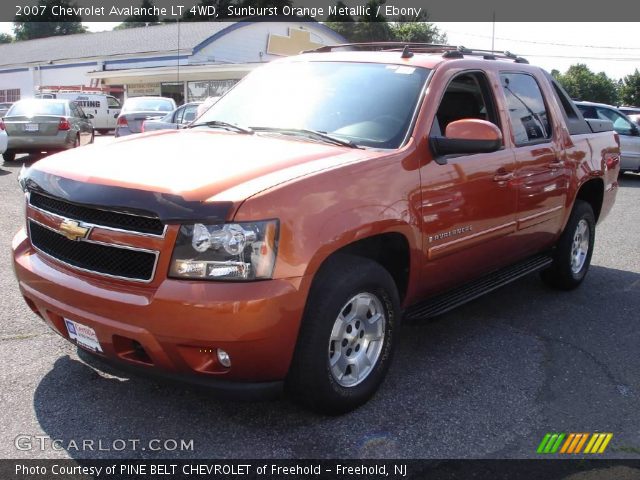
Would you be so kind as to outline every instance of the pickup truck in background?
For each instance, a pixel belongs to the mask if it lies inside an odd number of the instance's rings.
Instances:
[[[607,215],[615,201],[620,158],[619,140],[609,121],[586,121],[569,97],[547,73],[510,54],[419,44],[374,43],[327,47],[273,62],[254,71],[186,129],[157,131],[44,158],[20,175],[27,203],[26,225],[13,239],[14,268],[21,292],[30,308],[60,335],[99,357],[121,367],[252,395],[284,391],[309,408],[334,414],[352,410],[367,401],[382,383],[391,361],[401,320],[433,317],[536,270],[547,284],[565,290],[581,285],[589,268],[598,223]]]

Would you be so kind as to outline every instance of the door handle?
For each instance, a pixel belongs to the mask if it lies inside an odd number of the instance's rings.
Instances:
[[[504,182],[512,180],[514,177],[514,173],[503,169],[499,169],[496,173],[493,178],[494,181],[499,182]]]
[[[553,160],[555,161],[551,161],[548,165],[549,168],[553,170],[560,168],[561,168],[564,166],[564,162],[560,160]]]

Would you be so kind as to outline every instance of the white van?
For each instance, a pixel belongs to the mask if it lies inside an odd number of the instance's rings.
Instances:
[[[75,91],[61,91],[42,93],[37,95],[38,98],[52,98],[67,99],[75,101],[82,108],[84,112],[93,115],[92,122],[95,130],[102,134],[115,129],[118,115],[120,114],[121,106],[120,102],[115,97],[102,93]]]

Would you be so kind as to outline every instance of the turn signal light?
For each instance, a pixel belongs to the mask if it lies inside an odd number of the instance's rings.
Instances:
[[[0,119],[0,131],[4,131],[5,130],[5,126],[4,122]]]
[[[58,126],[58,130],[61,131],[66,131],[71,129],[71,126],[69,122],[66,118],[60,118],[60,120]]]

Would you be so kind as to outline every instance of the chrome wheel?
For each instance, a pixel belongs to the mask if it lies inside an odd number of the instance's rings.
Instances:
[[[584,219],[581,219],[578,224],[575,231],[571,251],[571,269],[574,274],[580,273],[586,261],[589,252],[590,236],[590,231],[588,222]]]
[[[334,323],[329,343],[328,360],[331,373],[335,381],[343,387],[352,387],[364,381],[370,374],[378,362],[384,342],[387,319],[382,303],[378,297],[370,293],[359,293],[350,299],[342,308]]]

